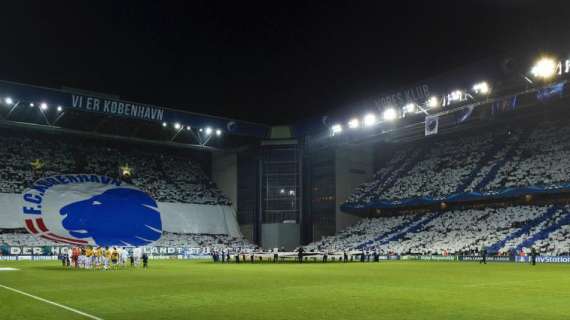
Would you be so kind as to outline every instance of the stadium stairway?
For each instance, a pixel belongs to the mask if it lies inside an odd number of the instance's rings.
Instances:
[[[536,233],[531,237],[527,239],[520,244],[516,248],[517,253],[523,248],[530,248],[535,243],[540,240],[546,239],[553,232],[557,230],[563,226],[570,224],[570,213],[564,209],[564,216],[557,222],[540,231]]]
[[[492,245],[488,247],[488,253],[495,253],[499,251],[509,240],[515,239],[528,232],[534,227],[547,220],[552,218],[556,211],[562,209],[557,206],[552,206],[546,210],[543,214],[525,224],[518,230],[509,235],[503,239]]]

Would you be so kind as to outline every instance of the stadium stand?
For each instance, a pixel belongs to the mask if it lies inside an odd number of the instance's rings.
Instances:
[[[502,129],[482,134],[447,138],[429,145],[413,145],[404,146],[375,173],[371,180],[359,186],[347,200],[345,204],[360,205],[382,200],[400,200],[424,197],[440,198],[459,192],[485,191],[490,192],[507,188],[537,186],[552,188],[568,181],[570,170],[570,143],[568,139],[570,132],[570,126],[564,122],[545,121],[532,128],[519,128],[506,131]]]
[[[481,247],[485,246],[492,252],[502,255],[514,255],[533,246],[537,247],[543,255],[568,255],[570,239],[570,206],[514,206],[494,208],[468,209],[461,209],[442,212],[430,212],[422,214],[410,214],[394,217],[384,217],[365,219],[334,236],[313,243],[307,246],[307,250],[321,250],[326,251],[374,249],[386,254],[439,255],[450,254],[465,255],[478,254]]]
[[[219,249],[223,248],[248,249],[254,249],[256,246],[242,238],[238,238],[225,235],[201,234],[190,234],[168,233],[163,233],[162,238],[154,244],[155,246],[176,247],[185,247],[208,248],[215,248]]]
[[[232,203],[217,187],[202,168],[200,161],[194,161],[190,153],[170,148],[146,147],[144,152],[136,145],[114,141],[87,139],[71,136],[41,135],[8,130],[0,138],[0,157],[2,165],[0,169],[0,193],[9,194],[17,194],[22,192],[39,178],[60,174],[75,173],[91,173],[105,175],[126,180],[152,195],[155,200],[161,203],[206,205],[211,208],[215,206],[228,206]],[[176,233],[165,231],[162,238],[152,245],[157,246],[206,248],[237,248],[252,249],[254,245],[235,234]],[[0,229],[0,245],[15,246],[54,246],[52,242],[34,237],[22,228]],[[130,176],[122,176],[121,166],[130,167]],[[192,219],[173,219],[182,223],[188,223],[194,219],[202,219],[195,214]],[[216,216],[203,223],[211,223],[220,217],[219,209]],[[225,226],[219,226],[218,230],[223,230]],[[3,215],[6,220],[11,215]],[[180,230],[188,229],[180,225]]]
[[[522,125],[462,135],[445,136],[432,141],[403,145],[387,159],[377,164],[378,170],[369,181],[357,187],[344,203],[353,207],[370,205],[382,201],[400,201],[419,198],[444,199],[450,195],[468,192],[483,192],[490,194],[507,189],[540,187],[549,190],[568,183],[570,174],[570,125],[563,121],[555,120],[544,120],[530,126]],[[502,255],[514,255],[531,247],[537,248],[542,255],[570,255],[570,217],[568,205],[522,206],[511,204],[507,201],[498,207],[487,206],[448,210],[438,210],[421,214],[413,213],[402,216],[366,219],[335,235],[310,244],[309,248],[313,250],[349,250],[374,249],[384,253],[425,255],[458,254],[478,254],[481,247],[487,247],[490,252]]]
[[[189,158],[182,158],[170,155],[165,152],[142,152],[135,147],[110,145],[100,142],[83,143],[79,140],[73,140],[68,137],[63,141],[55,137],[47,136],[30,138],[15,136],[6,136],[0,137],[0,143],[3,147],[0,151],[0,156],[3,164],[0,168],[0,193],[22,193],[32,182],[41,177],[67,173],[93,173],[117,177],[120,173],[120,166],[129,165],[133,170],[130,182],[152,195],[155,200],[165,202],[223,205],[230,205],[231,201],[225,196],[207,176],[201,168]],[[31,162],[40,160],[43,167],[39,170],[32,170]]]

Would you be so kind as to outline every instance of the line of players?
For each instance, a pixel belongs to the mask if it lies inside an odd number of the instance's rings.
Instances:
[[[63,266],[79,269],[102,269],[106,270],[111,269],[116,269],[120,267],[126,267],[128,262],[131,267],[138,266],[142,263],[145,269],[148,265],[148,255],[140,248],[135,248],[131,250],[123,247],[97,247],[87,246],[85,247],[73,247],[66,253],[59,256]]]

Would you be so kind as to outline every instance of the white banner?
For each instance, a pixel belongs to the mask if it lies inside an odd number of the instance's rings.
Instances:
[[[425,136],[433,135],[438,133],[439,123],[439,116],[426,116],[425,119]]]
[[[158,208],[161,214],[162,224],[162,230],[166,232],[189,233],[227,234],[236,237],[241,236],[234,210],[230,206],[214,205],[206,205],[179,203],[174,203],[158,202]],[[21,211],[21,194],[12,194],[0,193],[0,229],[5,229],[24,228]]]

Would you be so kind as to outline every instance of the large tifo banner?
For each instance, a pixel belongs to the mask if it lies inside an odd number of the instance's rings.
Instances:
[[[157,204],[151,196],[135,187],[119,180],[104,176],[83,174],[61,175],[43,178],[35,182],[30,188],[23,192],[21,202],[21,220],[24,227],[37,237],[52,241],[75,245],[120,246],[141,246],[148,245],[159,239],[162,234],[162,225],[161,214]]]
[[[163,231],[175,233],[198,233],[240,235],[239,228],[234,212],[229,206],[168,203],[157,202],[149,195],[133,186],[106,176],[83,174],[71,174],[42,178],[21,194],[0,194],[0,228],[25,228],[36,237],[71,245],[123,246],[143,246],[150,245],[161,237]]]

